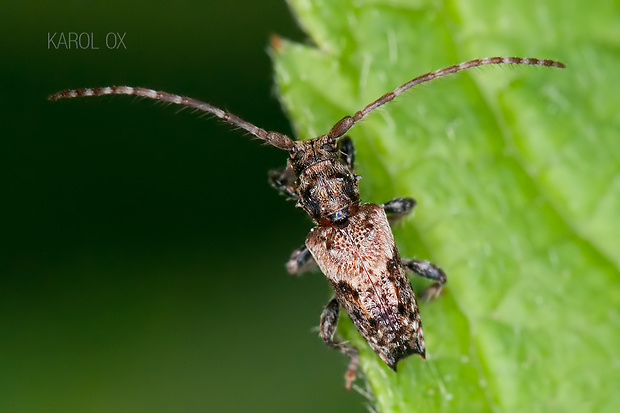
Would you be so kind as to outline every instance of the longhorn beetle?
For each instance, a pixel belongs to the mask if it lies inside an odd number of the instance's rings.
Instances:
[[[150,89],[121,86],[63,91],[49,96],[50,100],[88,96],[117,95],[134,95],[185,106],[209,113],[236,127],[241,128],[274,147],[287,151],[289,155],[286,166],[269,173],[270,183],[283,194],[296,201],[296,205],[308,213],[316,225],[306,238],[305,245],[293,252],[286,266],[289,273],[297,275],[316,263],[331,285],[335,293],[323,311],[320,321],[320,335],[327,345],[347,355],[350,359],[345,378],[348,389],[354,379],[358,361],[358,351],[351,345],[334,338],[341,306],[345,309],[358,331],[370,346],[389,367],[395,371],[400,360],[412,354],[425,358],[425,345],[417,303],[406,270],[435,282],[423,292],[423,298],[431,298],[439,294],[446,281],[446,276],[440,268],[425,260],[405,259],[400,257],[394,241],[387,215],[403,215],[409,213],[415,205],[413,198],[397,198],[383,204],[363,203],[359,200],[358,185],[359,176],[354,174],[354,149],[352,141],[345,135],[355,124],[377,108],[389,102],[413,86],[466,69],[489,64],[520,64],[565,68],[564,64],[558,61],[515,57],[492,57],[468,61],[419,76],[387,93],[352,115],[343,117],[324,135],[308,140],[296,141],[278,132],[268,132],[212,105],[193,99]]]

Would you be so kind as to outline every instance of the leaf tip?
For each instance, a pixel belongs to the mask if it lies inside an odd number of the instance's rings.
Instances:
[[[282,46],[282,39],[279,35],[275,34],[273,34],[270,39],[270,46],[273,51],[277,53],[281,50]]]

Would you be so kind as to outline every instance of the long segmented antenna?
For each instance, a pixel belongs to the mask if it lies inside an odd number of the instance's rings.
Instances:
[[[464,70],[484,65],[499,64],[511,64],[534,65],[561,68],[565,68],[564,64],[558,61],[532,58],[508,57],[492,57],[472,60],[421,75],[403,84],[392,91],[387,93],[357,112],[352,116],[346,116],[334,125],[327,135],[332,138],[338,138],[342,136],[358,122],[375,109],[391,101],[407,90],[419,84]]]
[[[49,99],[53,101],[60,99],[88,96],[119,95],[133,95],[189,107],[212,114],[230,124],[246,131],[273,146],[285,150],[289,150],[295,146],[295,142],[285,135],[275,132],[268,132],[230,113],[199,100],[145,88],[122,86],[113,86],[115,87],[88,88],[62,91],[51,95]],[[382,96],[351,116],[346,116],[334,125],[326,136],[337,139],[341,137],[359,121],[375,109],[391,101],[407,90],[419,84],[464,70],[484,65],[499,64],[510,64],[533,65],[561,68],[565,68],[564,64],[558,61],[532,58],[506,57],[491,57],[487,58],[472,60],[421,75],[411,80]]]
[[[271,145],[280,149],[287,150],[294,146],[294,142],[287,136],[276,132],[268,132],[234,115],[216,107],[201,101],[195,99],[172,94],[165,92],[136,87],[120,86],[112,86],[114,87],[88,88],[62,91],[49,96],[49,100],[54,101],[60,99],[88,96],[119,95],[127,95],[138,96],[189,107],[211,114],[236,127],[238,127],[248,132]]]

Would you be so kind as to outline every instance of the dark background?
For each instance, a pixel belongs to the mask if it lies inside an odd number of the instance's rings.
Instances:
[[[346,359],[324,346],[315,330],[323,306],[329,298],[329,288],[320,273],[293,279],[283,267],[291,251],[302,244],[312,222],[268,186],[266,172],[285,163],[286,154],[263,145],[213,119],[142,99],[117,97],[48,102],[46,96],[62,89],[116,85],[144,86],[198,98],[227,109],[262,128],[292,133],[273,91],[271,63],[266,51],[271,33],[306,42],[283,0],[229,0],[225,1],[133,2],[66,1],[45,3],[1,2],[0,153],[0,412],[101,412],[364,411],[364,398],[343,388]],[[48,49],[47,33],[92,32],[99,50]],[[125,50],[107,50],[104,37],[110,32],[125,33]]]

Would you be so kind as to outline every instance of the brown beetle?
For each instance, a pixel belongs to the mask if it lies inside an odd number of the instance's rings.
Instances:
[[[388,102],[415,85],[466,69],[488,64],[513,64],[536,65],[563,68],[564,64],[558,61],[512,57],[493,57],[465,62],[416,77],[376,100],[351,116],[346,116],[336,123],[327,134],[309,140],[295,141],[278,132],[268,132],[216,107],[194,99],[148,89],[122,86],[62,91],[50,96],[51,100],[86,96],[117,95],[134,95],[190,107],[212,114],[232,125],[243,129],[274,147],[288,151],[289,157],[286,167],[269,173],[271,183],[282,193],[296,201],[298,206],[305,210],[317,225],[309,234],[304,245],[293,253],[286,266],[291,274],[301,273],[316,262],[336,292],[321,315],[320,334],[326,344],[341,351],[351,358],[346,375],[346,387],[350,389],[358,363],[358,353],[355,348],[334,338],[340,307],[344,308],[362,336],[387,365],[395,371],[399,361],[413,353],[425,358],[425,345],[417,303],[406,270],[435,282],[423,293],[427,299],[437,295],[446,281],[445,273],[432,263],[422,260],[400,259],[386,214],[405,215],[413,209],[415,202],[412,198],[398,198],[380,205],[359,202],[358,177],[354,173],[354,151],[352,141],[344,135],[359,121],[376,108]]]

